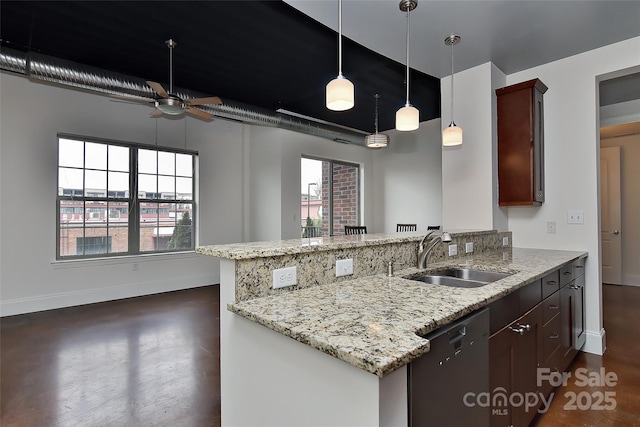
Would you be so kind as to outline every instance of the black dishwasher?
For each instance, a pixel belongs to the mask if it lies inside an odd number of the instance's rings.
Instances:
[[[425,336],[430,342],[430,351],[408,365],[408,395],[409,427],[483,427],[489,425],[490,409],[486,404],[489,394],[489,308],[484,308],[439,329]]]

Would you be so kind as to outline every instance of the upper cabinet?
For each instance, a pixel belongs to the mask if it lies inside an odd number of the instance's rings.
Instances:
[[[498,177],[499,206],[540,206],[544,201],[544,132],[543,109],[543,94],[549,89],[539,79],[535,79],[495,90],[497,97]]]

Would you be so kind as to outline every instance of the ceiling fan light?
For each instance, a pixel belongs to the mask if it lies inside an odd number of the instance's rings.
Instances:
[[[399,109],[396,113],[396,130],[401,131],[412,131],[418,129],[419,125],[419,110],[409,104],[406,104],[405,106]]]
[[[178,99],[172,98],[162,98],[155,101],[155,105],[157,109],[168,115],[179,115],[184,113],[184,106],[182,101]]]
[[[337,78],[329,82],[326,86],[326,105],[328,109],[335,111],[346,111],[354,106],[354,84],[340,74]]]
[[[463,132],[462,128],[457,126],[453,121],[449,126],[443,130],[442,135],[443,146],[455,146],[463,144]]]

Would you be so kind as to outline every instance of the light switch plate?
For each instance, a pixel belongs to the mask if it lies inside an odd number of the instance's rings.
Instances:
[[[507,237],[503,237],[502,241],[503,245],[504,246],[508,246],[509,244],[509,238]]]
[[[296,285],[297,283],[297,267],[293,266],[293,267],[282,268],[273,270],[273,289]]]
[[[468,242],[466,243],[465,244],[465,252],[468,253],[472,253],[473,251],[473,242]]]
[[[339,277],[353,274],[353,260],[351,259],[345,259],[343,260],[336,260],[336,277]]]
[[[457,255],[457,244],[452,244],[448,246],[449,251],[449,256],[453,256]]]

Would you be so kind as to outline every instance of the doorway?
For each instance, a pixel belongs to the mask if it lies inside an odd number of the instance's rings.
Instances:
[[[637,255],[640,251],[640,224],[637,220],[640,215],[640,201],[637,196],[640,192],[640,170],[636,167],[640,160],[640,74],[636,66],[634,72],[628,72],[610,79],[601,81],[599,85],[600,105],[600,176],[600,229],[602,282],[609,284],[640,286],[640,265],[637,261]]]

